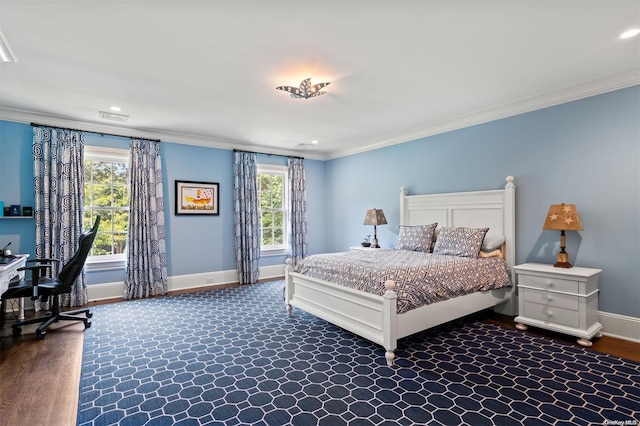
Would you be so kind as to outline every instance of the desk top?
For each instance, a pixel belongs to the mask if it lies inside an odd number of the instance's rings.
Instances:
[[[25,260],[30,256],[27,254],[19,254],[9,257],[0,257],[0,271],[4,271],[4,270],[14,266],[15,264],[20,263],[21,260]]]
[[[26,265],[26,259],[30,256],[24,254],[22,255],[15,255],[16,257],[12,259],[11,263],[0,263],[0,294],[4,293],[7,289],[10,281],[16,276],[23,276],[25,272],[21,271],[16,271],[21,267]]]

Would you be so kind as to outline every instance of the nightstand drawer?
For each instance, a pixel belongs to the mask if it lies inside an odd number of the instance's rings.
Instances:
[[[578,281],[569,280],[556,278],[527,275],[522,274],[518,276],[518,286],[537,288],[547,290],[551,290],[574,294],[578,294],[579,290],[579,285]]]
[[[568,295],[560,293],[555,293],[550,291],[536,290],[525,288],[522,296],[526,302],[529,302],[567,309],[575,311],[579,311],[579,300],[577,296]]]
[[[524,312],[521,315],[534,319],[542,321],[566,326],[575,328],[579,327],[579,318],[576,314],[576,311],[547,305],[528,302],[523,303]]]

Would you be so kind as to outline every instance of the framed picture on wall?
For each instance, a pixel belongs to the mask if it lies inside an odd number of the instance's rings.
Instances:
[[[181,181],[175,180],[175,215],[219,215],[219,183],[188,181]]]

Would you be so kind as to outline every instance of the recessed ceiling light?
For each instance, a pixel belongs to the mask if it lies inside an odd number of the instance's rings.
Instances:
[[[122,109],[118,106],[112,106],[111,105],[110,110],[116,112],[120,112],[121,110]]]
[[[11,62],[13,63],[17,62],[16,58],[6,40],[3,34],[0,31],[0,62]]]
[[[621,39],[625,39],[633,37],[639,34],[640,34],[640,29],[634,28],[636,29],[631,29],[621,34],[620,37]]]
[[[315,144],[318,144],[318,140],[313,140],[312,139],[311,144],[317,145]]]

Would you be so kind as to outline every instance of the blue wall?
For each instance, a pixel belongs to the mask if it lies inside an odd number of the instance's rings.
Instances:
[[[309,254],[345,250],[373,231],[362,224],[366,209],[383,208],[389,224],[377,228],[382,247],[392,247],[397,237],[399,218],[399,188],[404,185],[412,194],[493,189],[503,188],[507,175],[516,176],[516,209],[517,263],[532,261],[554,264],[560,237],[556,231],[543,231],[542,226],[549,205],[563,202],[577,205],[585,231],[567,233],[567,248],[572,264],[603,269],[600,285],[599,310],[640,318],[640,85],[537,111],[372,151],[328,161],[306,160]],[[233,237],[232,151],[162,142],[166,189],[165,217],[168,235],[169,276],[235,269]],[[33,206],[31,153],[32,131],[28,124],[0,121],[0,201]],[[174,183],[175,179],[220,182],[220,216],[174,216]],[[0,223],[0,243],[11,241],[14,251],[33,252],[33,221],[29,219],[2,219]],[[86,143],[127,148],[126,138],[111,138],[87,134]],[[89,283],[122,281],[122,271],[90,274]],[[261,266],[283,264],[284,255],[261,258]],[[259,162],[284,161],[276,157],[260,156]]]
[[[404,185],[413,194],[465,191],[502,188],[508,175],[516,176],[516,254],[518,263],[529,262],[555,263],[555,256],[559,249],[559,232],[541,230],[550,204],[567,203],[576,204],[585,231],[567,233],[567,250],[573,265],[603,269],[600,284],[599,310],[640,318],[640,85],[621,90],[431,137],[330,161],[327,165],[327,251],[338,251],[357,244],[374,230],[362,225],[366,209],[383,208],[389,224],[378,227],[378,238],[382,247],[393,247],[397,238],[399,219],[399,188]]]
[[[167,233],[168,275],[174,276],[236,269],[233,228],[233,196],[232,151],[180,144],[163,141],[161,145],[165,191],[165,221]],[[7,204],[34,205],[32,159],[31,147],[33,135],[31,125],[5,121],[0,121],[0,199]],[[215,182],[220,183],[220,216],[175,216],[175,180]],[[307,199],[308,205],[309,253],[319,253],[325,251],[324,222],[325,162],[305,159],[308,192]],[[35,253],[35,227],[33,219],[0,219],[0,248],[10,241],[13,252]],[[129,149],[128,138],[116,137],[85,133],[85,145]],[[105,271],[94,271],[86,275],[88,284],[124,281],[124,270]],[[284,265],[286,255],[262,257],[259,266]],[[260,155],[258,161],[268,163],[287,164],[284,157]]]
[[[33,178],[33,159],[31,147],[31,143],[33,136],[31,126],[10,122],[0,121],[0,201],[4,201],[4,206],[15,204],[34,207]],[[15,253],[35,253],[35,227],[33,218],[1,218],[0,223],[0,249],[11,241],[10,249]],[[31,141],[27,144],[22,142],[26,140]]]

